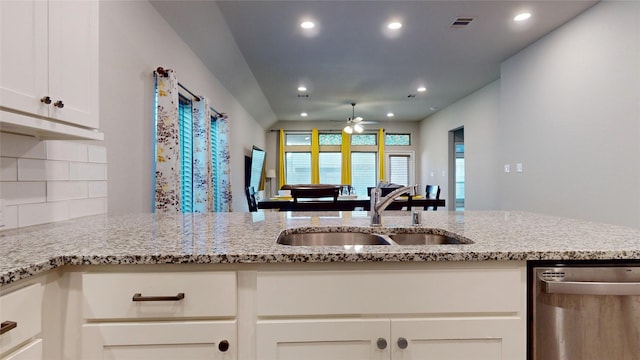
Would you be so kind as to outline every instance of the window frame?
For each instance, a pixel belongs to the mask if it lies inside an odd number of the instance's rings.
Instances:
[[[408,175],[409,184],[416,184],[415,173],[416,173],[415,168],[416,168],[415,159],[415,150],[407,150],[403,151],[399,150],[389,150],[385,152],[385,173],[390,179],[391,171],[390,167],[391,165],[391,157],[396,156],[409,157],[409,177]]]

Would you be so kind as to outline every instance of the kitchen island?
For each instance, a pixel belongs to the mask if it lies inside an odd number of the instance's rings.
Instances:
[[[201,263],[294,263],[317,262],[357,262],[476,261],[579,260],[640,259],[640,230],[631,228],[522,212],[422,212],[422,227],[442,229],[470,239],[475,243],[466,245],[416,246],[306,247],[294,247],[275,244],[276,238],[283,229],[307,226],[329,227],[334,226],[369,227],[368,212],[332,212],[294,213],[280,212],[185,214],[141,214],[117,216],[96,216],[52,224],[0,232],[0,285],[4,285],[65,265]],[[393,211],[383,215],[383,226],[410,227],[411,220],[408,212]]]
[[[435,357],[454,359],[472,355],[474,359],[524,359],[526,351],[526,263],[531,260],[640,260],[640,230],[610,225],[522,212],[438,212],[422,212],[422,227],[439,229],[471,240],[474,244],[413,246],[385,245],[313,247],[294,247],[274,243],[283,229],[306,227],[370,229],[367,212],[188,214],[143,214],[123,216],[98,216],[52,224],[0,232],[0,301],[21,304],[24,298],[34,299],[42,328],[33,329],[23,341],[0,347],[1,356],[39,348],[45,359],[94,359],[109,353],[114,358],[139,358],[134,351],[171,353],[183,358],[248,359],[296,359],[312,353],[335,359],[401,359]],[[410,227],[410,212],[388,212],[383,215],[383,227]],[[2,312],[2,322],[10,311]]]

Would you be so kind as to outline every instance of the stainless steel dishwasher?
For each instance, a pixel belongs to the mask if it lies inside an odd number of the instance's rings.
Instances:
[[[640,360],[640,263],[580,266],[575,264],[564,265],[558,264],[546,267],[533,267],[530,273],[530,297],[529,358],[533,360]]]

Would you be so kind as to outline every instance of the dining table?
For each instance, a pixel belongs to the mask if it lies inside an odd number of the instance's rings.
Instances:
[[[330,211],[335,210],[339,211],[370,210],[370,198],[367,196],[360,196],[351,195],[347,196],[339,196],[335,201],[331,198],[316,198],[308,200],[299,199],[296,203],[291,196],[278,196],[262,199],[258,201],[258,209],[275,209],[281,211]],[[431,208],[436,211],[438,207],[445,207],[445,199],[432,199],[420,196],[400,196],[393,201],[385,210],[400,210],[405,209],[409,210],[420,207],[424,210]]]

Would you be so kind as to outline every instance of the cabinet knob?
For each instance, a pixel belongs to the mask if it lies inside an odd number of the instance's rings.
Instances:
[[[61,109],[64,107],[64,103],[60,100],[56,101],[53,105],[56,107],[57,107]]]
[[[387,341],[383,338],[378,338],[376,344],[378,348],[378,349],[382,350],[386,349],[387,345]]]
[[[401,349],[406,349],[408,346],[408,342],[406,338],[403,337],[399,337],[397,341],[397,346]]]
[[[226,352],[229,348],[229,342],[226,340],[221,340],[218,346],[219,351],[224,352]]]
[[[52,101],[50,97],[49,96],[45,96],[40,99],[41,102],[45,104],[51,104]]]

